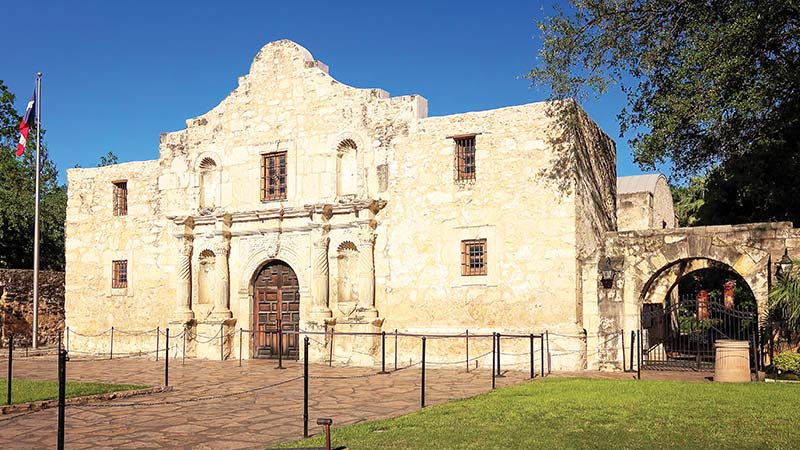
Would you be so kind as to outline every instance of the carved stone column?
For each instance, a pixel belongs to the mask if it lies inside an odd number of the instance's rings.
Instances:
[[[378,312],[375,308],[375,295],[374,291],[375,281],[374,252],[375,234],[370,230],[360,233],[358,246],[359,254],[358,270],[359,274],[359,286],[358,313],[366,318],[374,318],[378,316]]]
[[[229,274],[228,259],[230,247],[227,240],[216,246],[214,250],[216,255],[215,264],[217,279],[217,295],[214,304],[214,308],[210,318],[214,319],[224,319],[231,318],[232,314],[229,308],[230,289]]]
[[[186,322],[190,321],[194,318],[194,314],[191,309],[191,262],[193,247],[192,239],[187,237],[181,238],[182,246],[177,274],[176,299],[175,322]]]
[[[310,309],[310,320],[321,323],[332,315],[329,305],[329,268],[328,249],[330,240],[326,231],[323,230],[319,235],[314,237],[312,243],[312,306]]]

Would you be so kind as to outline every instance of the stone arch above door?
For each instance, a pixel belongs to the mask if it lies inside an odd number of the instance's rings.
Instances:
[[[624,289],[635,297],[639,304],[656,302],[656,296],[668,293],[683,273],[702,268],[717,267],[728,269],[742,277],[752,290],[761,308],[765,307],[768,295],[770,271],[770,248],[773,244],[774,236],[762,237],[760,229],[742,231],[730,226],[720,227],[706,227],[691,229],[655,230],[617,233],[609,243],[613,258],[622,259],[626,282]]]
[[[299,253],[293,245],[281,241],[280,245],[274,246],[262,246],[251,251],[249,255],[246,255],[246,261],[242,270],[239,282],[239,294],[246,296],[252,293],[252,282],[258,271],[262,267],[272,260],[279,260],[283,261],[292,267],[297,277],[301,292],[308,291],[310,287],[306,269],[307,265],[301,258]]]

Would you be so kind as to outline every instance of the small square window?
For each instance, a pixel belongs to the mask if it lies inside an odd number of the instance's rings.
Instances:
[[[283,200],[287,198],[287,152],[279,152],[262,155],[261,164],[261,201]]]
[[[487,275],[487,243],[486,239],[477,239],[473,240],[467,240],[461,241],[461,248],[462,262],[461,264],[463,276]]]
[[[456,181],[469,180],[474,180],[476,177],[476,156],[475,135],[454,137],[456,148],[455,155]]]
[[[128,194],[126,181],[119,181],[113,183],[113,210],[115,216],[123,216],[127,215],[128,210],[127,205],[127,200]]]
[[[128,277],[127,274],[127,260],[116,260],[112,262],[112,288],[117,289],[127,288]]]

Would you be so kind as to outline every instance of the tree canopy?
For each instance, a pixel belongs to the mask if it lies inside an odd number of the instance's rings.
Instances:
[[[18,126],[21,118],[14,109],[15,97],[0,80],[0,267],[9,268],[32,269],[33,262],[35,175],[35,129],[31,130],[25,154],[20,158],[16,158],[14,154],[19,136]],[[47,148],[44,144],[44,129],[42,129],[40,192],[40,268],[47,270],[64,270],[64,228],[66,209],[66,187],[57,183],[57,168],[47,155]]]
[[[528,74],[534,84],[549,87],[554,98],[574,97],[580,100],[590,92],[603,93],[614,83],[618,83],[627,97],[627,105],[619,114],[621,135],[630,130],[637,130],[631,141],[634,159],[644,169],[654,169],[658,163],[673,162],[673,174],[683,178],[729,162],[736,165],[755,159],[772,157],[771,151],[778,147],[797,152],[786,139],[797,134],[800,118],[800,3],[794,0],[714,0],[702,2],[650,0],[570,0],[569,8],[538,23],[544,38],[538,65]]]

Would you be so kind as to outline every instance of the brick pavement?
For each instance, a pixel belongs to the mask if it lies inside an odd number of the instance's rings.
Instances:
[[[130,399],[122,399],[90,405],[68,407],[66,413],[66,442],[69,449],[128,449],[159,448],[232,449],[260,448],[302,437],[302,365],[296,362],[286,363],[287,370],[275,370],[276,361],[259,360],[245,361],[240,369],[237,361],[187,360],[184,367],[179,360],[170,360],[170,384],[175,389],[171,392]],[[402,415],[419,409],[420,393],[420,370],[418,366],[378,376],[372,368],[339,368],[312,364],[310,371],[313,378],[310,382],[310,432],[320,432],[315,423],[318,417],[333,417],[335,426]],[[94,361],[73,359],[68,365],[68,379],[74,381],[95,381],[159,385],[163,383],[163,360],[137,358]],[[54,448],[56,443],[57,410],[50,409],[6,420],[13,416],[0,416],[0,448],[19,449]],[[463,368],[446,369],[429,367],[426,372],[426,405],[432,405],[489,391],[491,387],[491,370],[483,369],[466,373]],[[56,379],[56,363],[54,357],[14,359],[14,377],[32,379]],[[526,381],[528,373],[511,371],[498,380],[498,388]],[[204,396],[204,401],[191,401]],[[281,386],[267,387],[282,382]],[[134,404],[140,406],[113,406]]]

